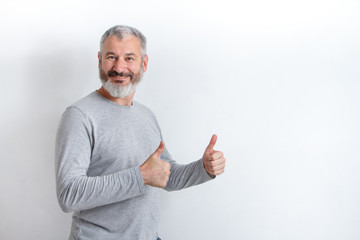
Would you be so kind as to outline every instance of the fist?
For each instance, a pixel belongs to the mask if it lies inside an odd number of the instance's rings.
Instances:
[[[226,160],[224,157],[223,153],[219,151],[215,151],[214,148],[215,145],[217,140],[217,136],[213,135],[211,139],[209,144],[205,150],[202,160],[205,168],[208,173],[214,175],[219,175],[223,173],[225,169],[225,164]]]
[[[164,142],[161,142],[159,146],[155,152],[140,166],[140,170],[145,184],[148,185],[156,187],[162,188],[166,187],[168,179],[169,179],[170,171],[170,165],[168,162],[164,161],[159,158],[164,150],[165,146]]]

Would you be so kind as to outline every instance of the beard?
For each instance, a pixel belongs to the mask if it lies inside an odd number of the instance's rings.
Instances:
[[[141,81],[143,73],[143,70],[142,65],[139,73],[135,74],[131,72],[121,72],[119,73],[115,71],[109,71],[106,73],[102,69],[100,65],[99,70],[99,75],[102,85],[107,92],[113,97],[120,98],[125,98],[129,96],[135,92],[137,84]],[[110,76],[116,76],[118,75],[122,77],[130,77],[130,81],[127,85],[123,86],[121,86],[115,83],[111,83]]]

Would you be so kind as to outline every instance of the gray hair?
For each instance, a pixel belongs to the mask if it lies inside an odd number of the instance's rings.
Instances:
[[[119,38],[121,40],[125,38],[125,37],[132,36],[136,37],[139,41],[141,46],[141,50],[142,58],[146,55],[146,39],[144,35],[137,29],[136,28],[124,25],[115,25],[109,29],[102,35],[100,43],[100,53],[102,53],[103,47],[103,45],[106,39],[111,36],[115,36]]]

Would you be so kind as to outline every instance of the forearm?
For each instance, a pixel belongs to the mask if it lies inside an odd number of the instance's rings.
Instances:
[[[84,175],[72,176],[73,177],[65,176],[58,176],[57,181],[57,194],[59,203],[63,211],[67,212],[78,211],[94,208],[100,206],[109,204],[138,196],[145,193],[145,186],[142,179],[139,167],[136,167],[105,176],[89,177]]]
[[[214,178],[214,176],[210,176],[206,171],[204,167],[202,159],[198,160],[191,163],[183,165],[184,164],[179,164],[175,162],[171,162],[171,170],[170,168],[171,173],[165,190],[170,191],[180,190],[189,187],[197,185],[208,181]]]

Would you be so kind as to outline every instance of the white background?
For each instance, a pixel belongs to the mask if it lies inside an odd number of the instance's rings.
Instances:
[[[149,67],[135,97],[154,111],[160,123],[167,147],[177,161],[187,163],[200,158],[213,132],[218,134],[217,149],[224,152],[228,162],[226,173],[209,183],[182,191],[162,194],[162,220],[159,231],[161,237],[166,240],[201,239],[287,240],[292,239],[356,240],[360,238],[360,46],[360,2],[356,0],[313,0],[291,1],[287,0],[219,1],[73,1],[14,1],[3,1],[0,8],[1,50],[0,67],[2,88],[0,105],[1,111],[0,238],[5,240],[30,239],[66,239],[70,231],[71,214],[62,213],[56,201],[54,170],[54,139],[59,118],[67,106],[100,87],[97,66],[97,54],[100,38],[104,31],[116,24],[126,24],[139,28],[148,38]]]

